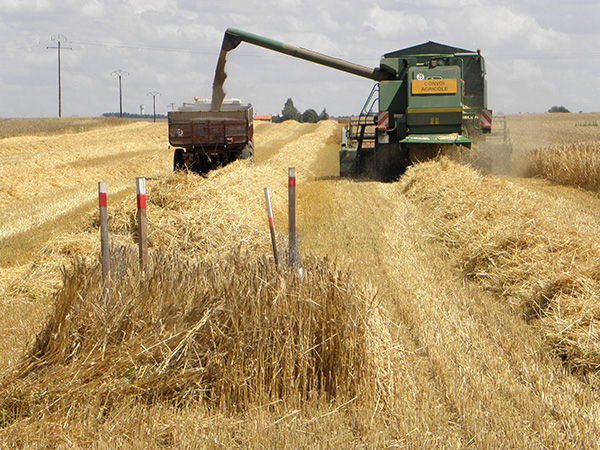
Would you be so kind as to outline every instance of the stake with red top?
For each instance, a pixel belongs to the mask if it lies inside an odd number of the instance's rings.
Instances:
[[[147,230],[146,201],[146,181],[145,177],[137,177],[136,180],[137,205],[138,221],[139,255],[140,263],[142,268],[146,268],[148,261],[148,253]]]
[[[288,215],[289,223],[288,229],[289,235],[289,260],[290,266],[295,265],[297,259],[296,238],[296,211],[295,192],[296,186],[295,167],[288,167],[288,195],[289,211]]]
[[[105,182],[98,182],[100,219],[101,239],[101,252],[102,274],[103,280],[105,283],[108,279],[110,268],[110,251],[109,246],[108,225],[107,202],[107,191]]]

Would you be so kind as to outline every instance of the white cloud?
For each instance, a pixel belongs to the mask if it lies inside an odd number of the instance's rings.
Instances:
[[[130,0],[134,13],[138,14],[149,11],[164,12],[171,12],[176,10],[177,6],[176,1],[172,0]]]
[[[524,53],[534,51],[548,52],[564,46],[566,35],[540,26],[534,17],[524,12],[513,9],[506,5],[487,5],[472,9],[467,18],[467,26],[470,32],[480,36],[483,43],[489,46],[500,47],[504,46]]]
[[[385,39],[395,39],[416,33],[420,34],[430,29],[426,19],[420,15],[407,13],[400,9],[392,10],[385,10],[376,5],[370,8],[362,22],[363,26],[373,31],[376,36]]]
[[[106,12],[103,3],[99,0],[91,0],[85,2],[81,7],[81,11],[84,16],[98,18],[102,17]]]
[[[225,29],[233,27],[372,67],[377,66],[380,54],[431,40],[469,49],[481,48],[487,60],[491,107],[506,111],[546,111],[550,96],[573,98],[577,105],[565,105],[574,110],[599,110],[600,92],[588,88],[599,81],[600,63],[595,45],[600,39],[597,23],[600,3],[581,0],[563,3],[556,0],[519,3],[512,0],[348,0],[344,3],[334,0],[107,0],[0,0],[0,117],[35,114],[56,115],[56,51],[46,49],[50,37],[60,33],[72,41],[72,53],[63,60],[65,103],[62,108],[68,114],[97,114],[114,109],[116,81],[109,73],[121,68],[131,73],[127,86],[125,103],[136,109],[146,101],[147,91],[161,91],[160,103],[164,106],[172,101],[179,103],[196,95],[209,95],[217,57]],[[331,114],[351,114],[361,107],[372,83],[366,80],[245,44],[231,52],[226,90],[253,103],[258,111],[278,113],[289,96],[303,108],[327,109]]]
[[[38,13],[51,11],[54,8],[55,2],[48,0],[3,0],[0,4],[0,13]]]

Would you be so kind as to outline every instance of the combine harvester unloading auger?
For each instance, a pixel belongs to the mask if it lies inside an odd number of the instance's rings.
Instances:
[[[488,109],[484,59],[480,51],[471,51],[431,42],[385,54],[381,58],[379,68],[371,68],[232,28],[228,28],[224,36],[219,67],[224,67],[226,53],[236,48],[242,41],[376,81],[374,86],[359,116],[350,120],[348,127],[344,128],[340,153],[340,175],[345,176],[365,176],[383,180],[394,180],[413,162],[458,149],[471,149],[472,145],[485,149],[483,156],[474,156],[479,152],[467,152],[472,160],[479,158],[482,166],[489,169],[493,161],[500,161],[504,167],[512,154],[510,143],[505,140],[499,145],[484,142],[492,129],[492,110]]]

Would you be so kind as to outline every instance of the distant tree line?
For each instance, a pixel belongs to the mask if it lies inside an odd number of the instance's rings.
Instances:
[[[293,120],[305,123],[315,123],[321,120],[328,120],[330,117],[325,109],[319,114],[313,109],[308,109],[302,113],[296,108],[291,98],[288,98],[282,110],[281,115],[275,115],[271,118],[273,122],[282,122],[288,120]]]
[[[123,112],[122,117],[130,119],[154,119],[154,114],[149,114],[129,113]],[[105,117],[119,117],[119,112],[113,112],[109,113],[103,113],[102,116]],[[168,115],[160,114],[156,114],[156,118],[166,119]]]
[[[557,105],[553,106],[547,111],[550,113],[569,113],[570,111],[564,106],[555,106]]]

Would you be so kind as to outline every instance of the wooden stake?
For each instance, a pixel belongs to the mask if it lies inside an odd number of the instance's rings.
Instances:
[[[147,224],[146,207],[146,181],[145,177],[137,177],[136,182],[137,202],[139,249],[139,257],[141,268],[144,269],[147,267],[148,259]]]
[[[275,264],[276,268],[279,268],[279,262],[277,248],[275,230],[274,225],[274,221],[271,204],[268,188],[265,187],[264,189],[266,205],[269,224],[272,244],[273,251]]]
[[[296,235],[296,215],[295,188],[296,186],[295,167],[288,167],[288,198],[289,210],[288,215],[289,223],[288,227],[289,239],[289,262],[290,266],[294,266],[297,260]]]
[[[106,182],[98,182],[99,200],[100,219],[101,239],[101,253],[102,273],[103,281],[106,285],[108,281],[110,269],[110,251],[109,244],[108,225],[107,202],[107,197]]]

